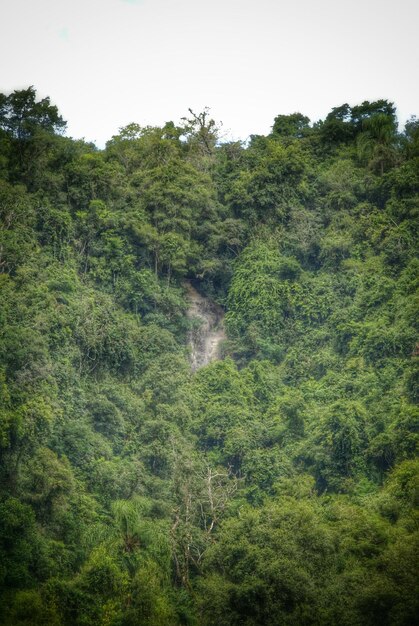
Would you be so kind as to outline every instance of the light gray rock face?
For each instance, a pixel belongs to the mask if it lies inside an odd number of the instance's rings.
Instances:
[[[211,362],[220,358],[220,347],[221,343],[226,337],[223,324],[224,312],[220,306],[200,294],[190,283],[186,283],[185,286],[187,290],[190,304],[187,314],[189,319],[195,322],[192,330],[190,331],[188,341],[190,349],[190,359],[192,371],[195,371]]]

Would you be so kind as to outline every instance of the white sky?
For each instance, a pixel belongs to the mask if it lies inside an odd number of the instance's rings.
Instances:
[[[0,93],[34,85],[40,97],[49,96],[68,123],[68,135],[82,137],[101,146],[121,127],[129,123],[159,125],[169,120],[178,122],[191,106],[197,112],[209,105],[213,118],[221,121],[232,137],[244,139],[251,133],[268,133],[276,115],[300,111],[315,121],[346,101],[353,105],[365,100],[386,98],[397,103],[400,122],[404,122],[411,114],[419,114],[419,49],[418,42],[419,2],[414,0],[161,0],[0,0],[1,15],[0,38]]]

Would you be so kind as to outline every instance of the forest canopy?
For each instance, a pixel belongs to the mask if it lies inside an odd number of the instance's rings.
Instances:
[[[64,136],[66,124],[55,105],[31,88],[0,96],[0,622],[6,626],[242,626],[409,626],[417,621],[418,505],[418,296],[419,122],[415,117],[399,130],[394,105],[386,100],[334,107],[324,120],[313,123],[302,113],[275,117],[270,135],[253,135],[248,142],[221,142],[219,125],[206,109],[160,127],[125,126],[103,148]],[[192,373],[188,354],[188,297],[185,280],[224,309],[226,333],[222,358]]]

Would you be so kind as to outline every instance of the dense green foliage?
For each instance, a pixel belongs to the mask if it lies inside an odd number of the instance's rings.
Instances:
[[[0,622],[6,626],[263,625],[409,626],[419,617],[414,583],[418,549],[417,476],[417,289],[419,262],[415,256],[419,201],[419,124],[413,118],[399,134],[393,105],[385,101],[338,107],[314,126],[301,114],[276,117],[270,136],[253,136],[248,144],[218,142],[217,127],[206,111],[159,128],[128,125],[102,149],[61,135],[65,123],[47,98],[38,102],[33,88],[0,97]],[[223,358],[192,374],[188,361],[185,278],[225,307],[227,336]]]

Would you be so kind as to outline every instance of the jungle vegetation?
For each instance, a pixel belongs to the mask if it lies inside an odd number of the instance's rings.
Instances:
[[[386,100],[334,107],[324,120],[314,123],[300,113],[276,116],[269,136],[252,136],[248,142],[221,142],[218,127],[207,110],[158,127],[126,126],[101,149],[63,135],[66,124],[49,98],[39,99],[32,87],[0,97],[0,623],[6,626],[411,626],[418,617],[416,578],[418,558],[418,461],[417,235],[419,176],[419,122],[414,118],[399,130],[394,105]],[[188,360],[185,278],[225,308],[227,336],[221,359],[192,374]]]

